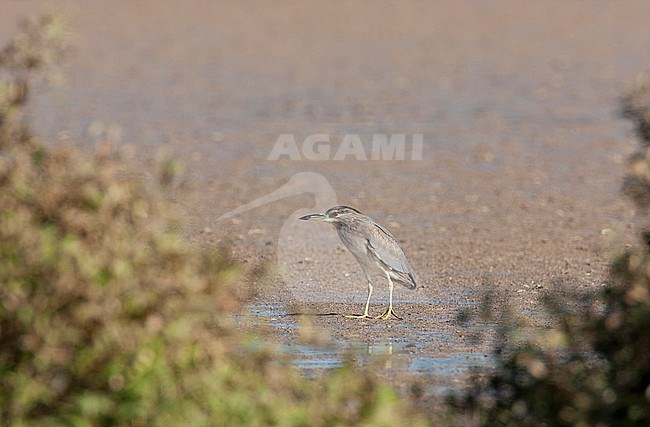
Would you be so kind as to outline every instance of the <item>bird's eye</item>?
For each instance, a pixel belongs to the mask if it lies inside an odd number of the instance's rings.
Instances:
[[[338,217],[339,216],[339,212],[336,211],[332,213],[333,218],[334,217]]]

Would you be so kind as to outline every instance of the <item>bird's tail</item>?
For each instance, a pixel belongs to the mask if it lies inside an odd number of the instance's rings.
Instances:
[[[405,287],[411,290],[413,290],[417,288],[417,280],[414,274],[412,273],[407,273],[409,274],[404,274],[397,277],[396,276],[394,280]]]

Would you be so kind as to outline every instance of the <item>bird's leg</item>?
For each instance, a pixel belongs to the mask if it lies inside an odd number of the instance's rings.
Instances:
[[[389,304],[387,310],[381,315],[374,318],[379,319],[388,319],[392,316],[393,316],[399,320],[404,320],[396,314],[393,309],[392,302],[393,287],[393,283],[391,279],[389,274],[386,272],[386,277],[388,278],[389,286]]]
[[[345,315],[345,317],[350,318],[370,318],[368,311],[369,309],[369,304],[372,292],[372,285],[369,279],[368,282],[368,293],[367,300],[365,306],[364,314],[360,315]]]

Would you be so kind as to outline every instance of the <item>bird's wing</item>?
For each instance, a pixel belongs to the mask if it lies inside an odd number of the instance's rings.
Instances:
[[[380,225],[375,223],[373,231],[367,241],[367,247],[368,251],[376,261],[384,265],[394,274],[392,275],[398,282],[411,289],[415,289],[417,285],[417,281],[415,273],[403,252],[390,232]]]

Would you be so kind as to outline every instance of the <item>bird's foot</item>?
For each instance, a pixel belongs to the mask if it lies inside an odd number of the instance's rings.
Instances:
[[[366,313],[365,314],[357,315],[344,315],[345,318],[353,318],[360,319],[369,318],[373,318]]]
[[[403,318],[397,315],[392,308],[393,307],[389,307],[384,313],[374,318],[377,319],[381,319],[386,320],[391,318],[391,316],[394,317],[399,320],[403,320]]]

